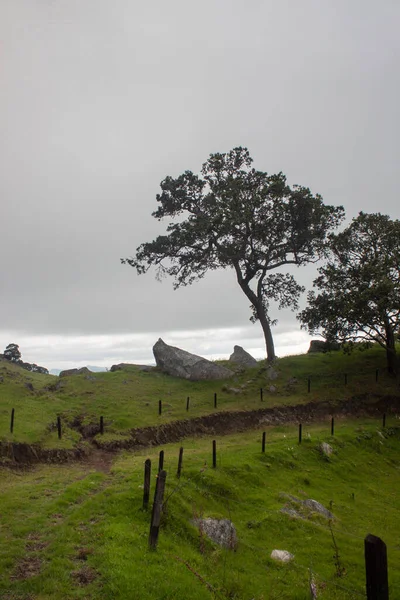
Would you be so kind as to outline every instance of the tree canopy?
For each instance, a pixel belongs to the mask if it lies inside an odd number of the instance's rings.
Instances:
[[[120,259],[122,263],[136,268],[138,274],[146,273],[150,267],[156,266],[158,278],[167,275],[173,276],[175,289],[201,279],[210,270],[221,268],[233,268],[239,285],[251,304],[252,321],[260,321],[265,338],[268,360],[273,360],[275,356],[271,327],[274,322],[269,315],[270,301],[275,300],[281,308],[297,309],[299,296],[303,289],[291,274],[280,272],[287,265],[303,265],[316,260],[323,254],[327,236],[343,220],[344,208],[324,205],[321,195],[313,195],[307,187],[289,186],[283,173],[270,175],[252,168],[252,160],[246,148],[237,147],[225,154],[212,154],[202,167],[200,176],[188,170],[176,178],[168,176],[161,183],[161,194],[157,195],[158,209],[151,214],[159,220],[170,217],[166,235],[160,235],[155,240],[141,244],[136,250],[136,257]]]
[[[11,361],[15,362],[21,359],[21,353],[17,344],[13,343],[9,344],[8,344],[4,351],[4,358]]]
[[[328,340],[335,340],[352,345],[356,342],[376,342],[386,349],[389,373],[396,371],[396,352],[395,339],[399,332],[400,320],[400,222],[380,213],[370,214],[361,212],[343,232],[331,236],[330,247],[330,256],[328,262],[319,269],[319,275],[313,284],[320,292],[311,291],[308,295],[308,307],[299,314],[299,318],[305,327],[312,333],[320,332]]]

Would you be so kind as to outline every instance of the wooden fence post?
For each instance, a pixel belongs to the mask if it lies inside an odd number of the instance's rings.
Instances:
[[[144,482],[143,505],[143,509],[147,509],[148,507],[150,492],[151,470],[151,461],[150,459],[146,459],[144,469]]]
[[[13,433],[14,425],[15,409],[13,408],[11,412],[10,430],[10,433]]]
[[[162,413],[162,400],[159,400],[159,415],[163,414]]]
[[[149,548],[155,550],[156,548],[158,539],[161,516],[162,512],[164,491],[165,490],[166,476],[167,475],[166,471],[162,470],[158,476],[156,488],[156,492],[153,507],[152,514],[149,537]]]
[[[311,389],[311,380],[309,376],[308,378],[308,393],[310,393]]]
[[[179,453],[178,464],[177,472],[177,476],[179,479],[181,475],[183,456],[183,447],[180,447]]]
[[[331,420],[331,436],[334,436],[334,417],[332,417]]]
[[[364,548],[366,575],[366,584],[367,600],[389,600],[388,581],[387,556],[386,544],[378,537],[368,533],[364,541]]]
[[[61,419],[59,415],[57,418],[57,423],[58,439],[61,439],[62,435],[61,426]]]
[[[262,403],[263,401],[263,389],[261,386],[260,391],[260,399]]]
[[[265,453],[266,434],[266,432],[263,432],[262,437],[262,453]]]
[[[300,422],[299,427],[298,436],[299,440],[298,438],[298,443],[301,444],[302,442],[302,425]]]
[[[187,397],[186,407],[186,411],[190,410],[189,409],[190,397]]]
[[[158,472],[162,471],[163,470],[164,462],[164,450],[161,450],[159,453],[159,461]]]
[[[382,419],[383,427],[384,429],[386,426],[386,413],[384,413],[383,416],[383,421]]]
[[[214,408],[217,408],[217,394],[215,391],[214,396]]]
[[[100,434],[103,435],[104,433],[104,421],[103,416],[100,416]]]
[[[212,456],[213,464],[213,468],[216,468],[216,440],[213,440],[212,445],[212,450],[213,458]]]
[[[378,382],[379,369],[376,369],[375,376],[375,381]]]
[[[347,373],[345,373],[344,378],[344,383],[346,386],[348,381],[348,377]]]

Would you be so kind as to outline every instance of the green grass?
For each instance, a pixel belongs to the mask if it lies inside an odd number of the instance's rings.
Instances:
[[[261,454],[261,430],[217,438],[217,469],[211,467],[211,438],[185,440],[182,478],[177,481],[176,470],[179,444],[164,445],[167,476],[165,513],[163,517],[157,552],[148,551],[149,511],[142,511],[143,464],[146,458],[152,458],[152,487],[160,448],[138,453],[117,455],[110,473],[98,472],[88,464],[65,466],[40,466],[28,472],[0,470],[0,506],[2,543],[0,549],[0,599],[56,600],[82,598],[96,600],[138,599],[142,600],[230,598],[235,600],[308,599],[309,567],[313,571],[320,600],[338,600],[362,597],[365,586],[363,539],[368,532],[380,536],[388,546],[389,578],[392,598],[400,597],[400,545],[398,540],[400,472],[399,468],[400,430],[394,417],[389,417],[385,431],[373,420],[336,420],[336,437],[330,438],[327,423],[304,428],[303,444],[297,445],[297,427],[284,426],[268,429],[266,454]],[[280,512],[285,502],[281,493],[318,500],[336,515],[332,525],[345,575],[336,577],[331,534],[325,518],[294,519]],[[200,515],[231,519],[236,526],[239,543],[236,551],[224,550],[201,535],[191,520]],[[274,548],[287,550],[294,554],[294,561],[288,565],[277,564],[269,557]],[[334,453],[329,459],[320,454],[319,445],[323,439],[333,445]],[[32,567],[31,577],[25,577]]]
[[[278,373],[278,379],[271,381],[266,374],[265,361],[227,381],[191,382],[156,372],[147,373],[134,368],[122,371],[73,376],[61,378],[30,373],[6,361],[0,361],[0,374],[3,378],[0,388],[0,441],[38,442],[47,447],[74,447],[80,437],[71,425],[78,415],[83,424],[98,423],[100,415],[104,415],[105,429],[109,439],[120,439],[127,436],[132,428],[160,424],[179,419],[191,418],[214,412],[213,401],[215,391],[218,396],[218,411],[235,410],[250,410],[262,407],[295,404],[305,402],[327,400],[335,401],[365,394],[399,394],[398,381],[389,377],[385,371],[385,353],[381,348],[375,347],[363,352],[355,351],[350,357],[340,352],[294,356],[279,359],[274,367]],[[56,416],[61,414],[63,425],[63,439],[59,441],[55,432]],[[14,432],[9,433],[11,408],[16,410]],[[162,416],[158,415],[158,400],[163,402]],[[307,392],[307,378],[311,377],[311,393]],[[260,387],[264,388],[264,403],[260,402]],[[186,399],[190,396],[190,412],[186,413]],[[376,369],[380,369],[378,383],[374,382]],[[293,385],[287,385],[291,378],[298,380]],[[348,376],[348,385],[344,385],[344,373]],[[33,392],[27,388],[27,383],[33,384]],[[239,393],[232,393],[228,388],[235,388]],[[58,381],[60,389],[53,389]],[[272,384],[276,391],[268,390]]]

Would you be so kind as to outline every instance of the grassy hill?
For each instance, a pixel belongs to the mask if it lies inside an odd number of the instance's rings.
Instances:
[[[179,481],[176,476],[178,445],[164,445],[167,476],[166,499],[157,551],[148,551],[149,512],[142,509],[144,459],[150,457],[153,464],[151,498],[153,493],[159,449],[123,454],[97,464],[88,462],[57,466],[42,465],[26,472],[0,471],[1,494],[2,542],[0,549],[0,599],[5,600],[61,600],[67,599],[116,600],[196,600],[219,599],[249,600],[284,599],[306,600],[310,598],[309,581],[311,576],[320,600],[346,600],[364,597],[365,583],[363,539],[370,532],[381,537],[388,546],[390,598],[400,598],[400,548],[398,540],[400,470],[398,466],[400,429],[392,426],[382,430],[376,422],[356,420],[339,422],[335,437],[331,438],[326,427],[312,425],[306,429],[302,445],[297,444],[297,432],[294,425],[269,429],[266,453],[262,455],[260,445],[261,431],[217,438],[217,468],[211,468],[211,438],[184,441],[183,471]],[[239,541],[235,550],[221,548],[199,531],[193,520],[200,517],[225,518],[233,521]],[[302,508],[304,499],[314,499],[333,512],[333,521]],[[295,556],[292,562],[283,565],[270,558],[272,549],[287,550]],[[330,442],[334,451],[330,459],[319,452],[320,441]],[[285,507],[299,507],[302,517],[293,517],[281,511]]]
[[[282,358],[273,366],[277,377],[270,379],[264,362],[226,382],[188,382],[154,371],[146,373],[134,367],[112,373],[97,373],[60,378],[30,373],[6,361],[0,361],[0,448],[21,442],[40,445],[57,457],[85,444],[92,449],[83,460],[66,464],[39,464],[29,469],[0,468],[0,600],[126,600],[207,600],[310,599],[310,580],[321,600],[347,600],[365,596],[364,537],[368,532],[380,536],[388,546],[390,598],[400,597],[400,547],[398,540],[400,473],[399,469],[400,431],[396,414],[400,383],[385,372],[385,354],[379,347],[348,356],[339,352]],[[172,421],[201,418],[220,423],[213,433],[154,448],[135,448],[134,452],[107,453],[92,444],[128,440],[134,428],[161,425],[165,431]],[[166,490],[158,550],[148,551],[150,511],[142,509],[144,460],[152,459],[151,500],[153,494],[160,449],[165,450]],[[261,407],[276,407],[277,415],[306,404],[315,408],[315,420],[304,421],[303,442],[299,444],[296,418],[268,427],[260,420],[256,429],[225,435],[224,424]],[[195,518],[211,518],[232,520],[239,540],[235,550],[218,547],[195,525]],[[333,408],[346,400],[359,414],[356,419],[342,412],[336,417],[334,437],[326,417],[318,422],[318,407],[328,400]],[[381,398],[394,398],[384,429],[381,416],[366,418],[362,409]],[[289,564],[278,563],[270,557],[273,549],[287,550],[295,556]],[[334,514],[330,520],[310,509],[306,501],[315,499]],[[182,478],[176,476],[179,446],[184,447]],[[212,467],[211,440],[217,441],[217,468]],[[329,458],[321,452],[321,442],[328,442],[334,451]],[[63,439],[57,438],[56,417],[62,416]],[[261,452],[262,428],[267,431],[266,453]],[[105,434],[97,433],[100,414],[104,417]],[[15,409],[14,433],[9,432],[11,408]],[[190,409],[186,412],[186,398],[190,396]],[[3,465],[12,465],[3,455]],[[214,392],[219,406],[214,409]],[[164,409],[158,414],[159,399]]]
[[[279,359],[274,367],[278,378],[271,380],[267,374],[265,362],[260,362],[258,366],[239,373],[230,381],[192,382],[169,376],[157,371],[146,372],[134,367],[122,371],[74,375],[62,378],[30,373],[5,360],[0,361],[0,441],[37,443],[48,448],[74,448],[82,439],[81,432],[85,427],[95,433],[99,423],[100,416],[104,416],[105,432],[104,440],[126,439],[134,428],[162,424],[181,419],[191,418],[216,412],[252,410],[262,407],[287,405],[328,400],[332,402],[365,395],[399,395],[398,381],[387,375],[384,351],[377,346],[364,352],[355,352],[349,356],[339,352],[293,356]],[[62,417],[63,439],[58,439],[56,425],[57,416]],[[10,414],[15,408],[14,432],[10,434]],[[162,400],[162,415],[158,414],[159,400]],[[214,408],[214,393],[217,393],[217,409]],[[186,411],[187,396],[190,398],[190,409]],[[263,403],[260,398],[260,388],[263,388]],[[378,369],[378,382],[375,376]]]

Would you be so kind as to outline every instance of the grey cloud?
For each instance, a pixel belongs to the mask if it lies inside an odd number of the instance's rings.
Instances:
[[[345,205],[349,219],[360,210],[385,212],[398,219],[397,182],[399,123],[399,3],[389,0],[379,5],[371,0],[323,2],[316,0],[248,3],[207,0],[198,6],[179,0],[148,3],[103,0],[43,2],[3,0],[0,7],[0,32],[3,56],[0,104],[0,246],[1,282],[0,305],[4,328],[17,336],[140,333],[158,336],[160,332],[240,327],[248,330],[249,304],[238,288],[231,272],[213,273],[192,287],[173,292],[171,282],[156,283],[152,274],[138,278],[132,269],[119,265],[119,257],[131,255],[137,246],[165,229],[151,217],[160,181],[168,174],[176,176],[187,168],[197,172],[211,151],[225,151],[238,144],[248,146],[258,168],[272,172],[283,170],[291,183],[300,183],[323,195],[326,202]],[[274,335],[299,330],[293,314],[272,312],[280,320]],[[301,282],[309,286],[316,271],[311,269],[296,272]]]

